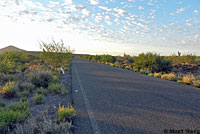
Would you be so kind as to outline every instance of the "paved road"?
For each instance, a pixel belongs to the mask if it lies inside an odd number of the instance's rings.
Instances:
[[[75,127],[74,134],[148,134],[164,134],[164,130],[169,133],[177,134],[179,133],[188,134],[185,129],[194,130],[199,130],[200,134],[200,90],[197,88],[182,84],[181,84],[144,75],[126,70],[115,68],[105,65],[85,60],[75,59],[73,60],[72,77],[74,105],[77,111],[77,115],[74,122]],[[198,134],[196,131],[194,134]]]

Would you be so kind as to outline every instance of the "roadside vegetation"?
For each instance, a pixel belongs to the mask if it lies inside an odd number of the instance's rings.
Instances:
[[[197,87],[200,87],[200,57],[191,54],[180,56],[182,55],[176,56],[177,55],[167,56],[161,56],[158,54],[149,52],[147,53],[142,53],[137,56],[132,56],[124,54],[124,56],[101,55],[82,55],[78,57],[84,59],[85,59],[105,64],[115,67],[122,68],[130,70],[153,77],[164,79],[172,81],[175,81],[179,83],[183,83]]]
[[[64,44],[62,41],[57,43],[53,40],[51,43],[47,44],[43,42],[40,45],[43,51],[38,55],[31,55],[26,53],[20,52],[6,52],[0,56],[0,133],[3,134],[36,134],[34,133],[41,134],[46,133],[51,134],[70,133],[72,125],[72,119],[75,115],[75,111],[70,102],[68,95],[68,90],[66,85],[70,85],[72,83],[66,83],[66,80],[62,81],[63,77],[60,68],[62,67],[66,72],[69,71],[71,62],[73,57],[70,48],[64,46]]]

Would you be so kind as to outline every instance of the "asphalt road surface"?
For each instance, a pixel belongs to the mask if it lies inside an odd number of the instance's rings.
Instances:
[[[76,116],[74,123],[75,128],[74,131],[75,134],[180,134],[200,134],[200,89],[187,85],[143,75],[135,72],[116,68],[106,65],[80,59],[74,59],[72,67],[72,85],[74,104],[76,111]]]

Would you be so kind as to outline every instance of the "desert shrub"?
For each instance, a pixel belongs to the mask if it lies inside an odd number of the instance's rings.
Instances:
[[[35,118],[31,118],[24,122],[26,123],[22,124],[16,124],[16,127],[17,128],[13,129],[13,134],[69,134],[71,133],[70,128],[72,127],[71,123],[67,122],[61,122],[57,123],[49,118],[47,112],[45,112]]]
[[[16,86],[15,82],[11,81],[9,82],[8,82],[3,86],[2,86],[0,90],[0,94],[1,94],[6,98],[11,98],[15,96],[17,90],[17,86]]]
[[[30,92],[26,90],[25,90],[21,92],[17,92],[17,97],[20,99],[18,100],[25,101],[26,101],[28,97],[30,94]]]
[[[4,53],[0,59],[0,72],[3,73],[11,73],[20,72],[22,69],[23,68],[25,67],[25,63],[28,61],[27,58],[26,54],[22,52],[19,52],[9,51],[5,53]]]
[[[6,129],[7,131],[9,127],[10,128],[14,127],[14,124],[18,123],[22,123],[30,114],[30,110],[28,108],[28,103],[23,103],[19,104],[13,104],[0,110],[0,132],[2,133],[6,133]]]
[[[47,89],[46,89],[42,87],[38,88],[37,89],[37,94],[41,94],[42,95],[47,96],[48,92]]]
[[[57,42],[53,39],[52,38],[52,42],[48,44],[44,42],[42,42],[41,41],[40,46],[42,50],[42,52],[40,54],[42,58],[46,60],[51,64],[56,67],[61,66],[66,63],[68,63],[72,60],[73,56],[72,54],[73,52],[74,51],[69,48],[71,47],[67,47],[65,46],[63,41]]]
[[[36,104],[42,104],[44,100],[44,96],[40,94],[37,94],[37,92],[33,98],[33,102]]]
[[[154,74],[153,73],[149,73],[148,76],[154,76]]]
[[[171,56],[167,56],[166,59],[169,60],[174,64],[193,64],[198,63],[197,60],[197,56],[196,56],[192,54],[186,54],[188,55],[178,56],[173,55]]]
[[[58,83],[59,81],[59,76],[57,75],[53,75],[53,77],[51,81],[53,83]]]
[[[106,63],[106,62],[111,63],[117,62],[116,61],[116,57],[115,57],[111,55],[101,55],[101,60],[99,61]]]
[[[31,82],[37,87],[42,87],[47,88],[49,84],[52,79],[52,74],[47,72],[36,72],[32,74],[31,77]]]
[[[177,83],[183,83],[183,81],[181,80],[177,80]]]
[[[161,78],[164,79],[173,81],[177,80],[176,74],[172,73],[168,73],[170,74],[165,74],[161,75]]]
[[[151,72],[170,72],[172,70],[172,66],[170,61],[163,59],[165,58],[156,54],[150,53],[145,53],[147,54],[142,53],[141,55],[140,53],[138,57],[133,57],[134,61],[134,68],[138,70],[143,69],[143,70],[147,70]]]
[[[30,82],[25,81],[25,82],[20,83],[18,86],[19,90],[22,91],[26,91],[33,92],[33,91],[35,88],[35,86]]]
[[[11,104],[8,106],[9,110],[16,111],[26,111],[28,109],[29,105],[29,103],[27,102],[23,102],[25,103],[21,103]]]
[[[56,83],[51,83],[48,88],[51,93],[56,93],[57,94],[62,93],[63,94],[67,93],[67,90],[66,89],[61,87],[62,86]]]
[[[154,73],[154,77],[159,78],[161,77],[161,73]]]
[[[194,75],[185,75],[185,77],[184,75],[182,79],[183,83],[188,84],[192,84],[192,81],[196,80],[195,79]]]
[[[140,73],[143,74],[147,75],[149,72],[144,70],[140,70]]]
[[[4,103],[0,101],[0,107],[5,107],[5,103]]]
[[[64,121],[69,120],[75,116],[75,111],[73,107],[71,106],[65,108],[64,106],[59,106],[58,110],[56,114],[56,120],[59,121]]]
[[[194,80],[193,83],[194,86],[196,87],[200,87],[200,80]]]

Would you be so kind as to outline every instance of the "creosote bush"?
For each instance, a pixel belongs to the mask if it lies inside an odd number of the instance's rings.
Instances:
[[[151,72],[170,72],[172,69],[172,65],[170,61],[166,60],[165,59],[164,57],[157,55],[159,54],[149,53],[145,53],[147,54],[141,53],[143,54],[139,54],[139,56],[135,57],[133,57],[134,61],[134,68],[138,70],[143,69],[143,70],[147,70]]]

